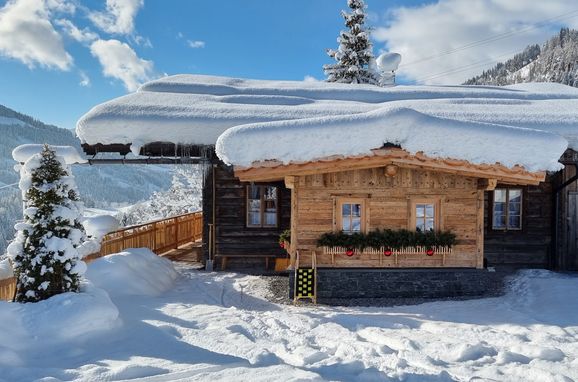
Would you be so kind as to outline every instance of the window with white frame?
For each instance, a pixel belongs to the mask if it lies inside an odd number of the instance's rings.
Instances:
[[[424,232],[436,230],[435,223],[435,203],[415,203],[415,227],[416,231]]]
[[[492,228],[496,230],[520,230],[522,227],[522,189],[508,188],[502,189],[495,189],[493,195],[492,222]]]
[[[363,200],[357,199],[339,199],[337,207],[337,220],[338,230],[350,234],[365,231],[365,213],[364,208],[365,204]]]
[[[267,185],[249,185],[247,188],[247,227],[277,227],[278,219],[278,187]]]

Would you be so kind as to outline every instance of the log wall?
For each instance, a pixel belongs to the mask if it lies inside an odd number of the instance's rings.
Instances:
[[[203,194],[204,227],[203,234],[203,250],[205,258],[208,258],[209,246],[209,224],[213,224],[213,172],[215,176],[215,209],[216,213],[215,226],[215,255],[217,259],[226,256],[231,256],[228,261],[229,266],[233,267],[239,263],[250,263],[261,264],[265,261],[259,258],[260,256],[264,258],[268,256],[285,257],[286,253],[278,244],[279,235],[285,230],[289,228],[291,212],[291,194],[283,182],[267,183],[278,187],[279,214],[278,219],[279,224],[277,228],[260,228],[246,227],[246,189],[249,183],[241,182],[235,177],[231,168],[219,163],[207,174]]]
[[[552,196],[553,182],[552,177],[548,177],[546,182],[542,183],[538,186],[516,187],[523,189],[522,212],[522,229],[505,231],[492,229],[492,213],[493,191],[485,193],[485,257],[489,266],[504,265],[520,267],[530,267],[547,268],[551,247],[553,208]],[[509,186],[498,184],[496,188],[506,188]]]
[[[296,196],[293,227],[292,245],[299,251],[303,262],[307,262],[307,254],[316,249],[316,241],[322,233],[333,231],[335,222],[334,205],[336,199],[342,197],[364,198],[366,202],[366,220],[367,230],[380,229],[409,229],[411,198],[438,198],[440,202],[439,220],[441,229],[453,231],[457,236],[458,243],[454,248],[453,256],[445,258],[445,267],[482,267],[483,249],[483,191],[478,191],[478,179],[419,170],[401,168],[394,177],[386,177],[382,168],[377,168],[297,177],[293,179],[293,192]],[[406,256],[403,260],[403,267],[442,267],[441,259],[418,254]],[[329,255],[323,255],[318,250],[318,262],[320,266],[331,264],[332,260]],[[336,267],[349,266],[344,254],[342,259],[334,259]],[[379,260],[356,264],[356,266],[379,267]]]

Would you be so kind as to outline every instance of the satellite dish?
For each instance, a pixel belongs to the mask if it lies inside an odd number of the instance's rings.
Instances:
[[[381,72],[392,72],[398,69],[398,67],[401,61],[401,55],[397,53],[384,53],[379,56],[376,60],[376,64]]]

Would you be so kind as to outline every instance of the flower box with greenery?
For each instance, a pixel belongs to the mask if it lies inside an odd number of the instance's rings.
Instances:
[[[448,231],[419,231],[379,229],[366,233],[355,233],[351,234],[340,232],[324,233],[317,241],[317,245],[322,248],[324,253],[332,255],[332,263],[335,263],[335,256],[344,255],[348,258],[360,258],[363,254],[378,260],[381,266],[388,261],[393,266],[399,266],[398,255],[413,255],[422,254],[429,257],[439,254],[444,266],[445,256],[452,253],[452,248],[456,243],[456,235]]]

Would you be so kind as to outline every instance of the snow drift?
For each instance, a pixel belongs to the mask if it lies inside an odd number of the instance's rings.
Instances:
[[[111,255],[98,259],[90,264],[85,276],[97,287],[105,289],[112,295],[136,295],[157,296],[173,287],[178,275],[170,261],[158,256],[146,248],[133,248],[120,253]]]
[[[158,256],[146,249],[131,249],[122,253],[108,256],[97,260],[90,264],[85,275],[88,280],[82,284],[81,293],[63,293],[37,303],[12,303],[0,301],[0,369],[17,366],[30,367],[30,357],[39,354],[50,357],[50,353],[46,349],[65,348],[73,350],[82,343],[104,336],[114,336],[115,330],[122,328],[123,322],[118,308],[109,296],[129,295],[134,296],[157,296],[173,287],[178,275],[171,262]],[[5,374],[0,371],[0,382]],[[60,358],[66,354],[57,354]]]

